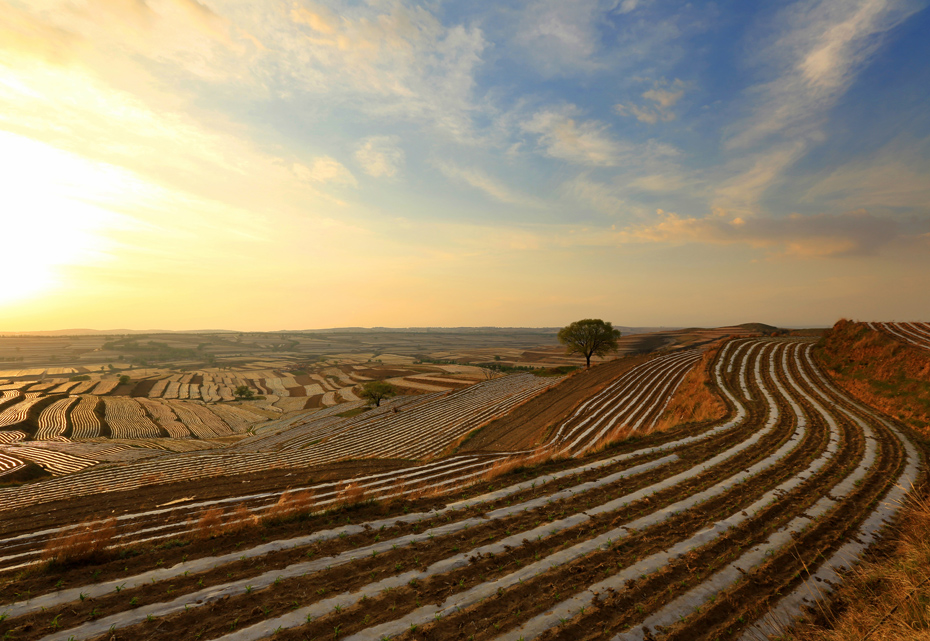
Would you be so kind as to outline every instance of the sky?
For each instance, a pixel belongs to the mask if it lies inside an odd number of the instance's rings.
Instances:
[[[645,0],[504,2],[244,0],[0,0],[0,332],[84,328],[279,330],[353,326],[560,326],[590,316],[629,326],[713,326],[755,321],[787,326],[828,325],[842,317],[864,320],[930,320],[930,14],[925,0],[822,0],[772,3]]]

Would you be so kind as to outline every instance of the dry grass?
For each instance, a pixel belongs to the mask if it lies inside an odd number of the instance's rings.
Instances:
[[[194,536],[201,540],[205,540],[214,536],[222,531],[222,524],[224,511],[220,508],[213,508],[204,511],[198,519],[194,529]]]
[[[256,515],[250,512],[245,505],[239,504],[226,520],[222,527],[222,533],[234,533],[242,530],[248,527],[257,526],[260,522],[260,518]]]
[[[899,529],[888,553],[863,564],[850,573],[835,596],[833,611],[820,612],[814,622],[802,623],[789,633],[785,638],[800,641],[930,641],[930,500],[924,495],[910,501],[900,516]]]
[[[366,493],[364,489],[356,483],[350,483],[339,493],[337,502],[339,506],[346,507],[360,504],[366,500]]]
[[[719,344],[706,352],[699,363],[688,372],[664,411],[652,429],[661,431],[685,423],[715,421],[725,418],[727,409],[715,386],[712,370],[714,360],[721,346]]]
[[[305,491],[295,492],[289,491],[282,494],[276,504],[267,510],[262,517],[262,521],[273,522],[280,522],[290,518],[293,518],[311,513],[315,505],[315,500],[314,493],[310,491]]]
[[[499,461],[489,468],[486,473],[479,478],[478,483],[484,482],[488,482],[521,468],[528,468],[536,466],[546,462],[564,459],[567,455],[558,453],[558,449],[553,447],[546,446],[542,446],[527,454],[515,455]]]
[[[601,453],[620,442],[629,439],[635,435],[631,427],[624,425],[618,425],[602,436],[596,444],[584,452],[584,454]]]
[[[100,556],[111,544],[116,532],[116,520],[111,518],[105,521],[84,523],[64,533],[62,537],[49,541],[42,555],[43,560],[53,563],[58,566],[78,563],[94,559]]]
[[[880,332],[872,331],[866,324],[840,320],[819,342],[815,353],[837,384],[855,397],[888,415],[896,417],[928,437],[930,421],[930,352],[896,340]]]
[[[385,492],[387,494],[394,494],[394,496],[385,497],[382,503],[383,509],[386,513],[388,511],[398,504],[406,500],[406,494],[408,490],[408,486],[405,480],[396,481],[390,489]]]

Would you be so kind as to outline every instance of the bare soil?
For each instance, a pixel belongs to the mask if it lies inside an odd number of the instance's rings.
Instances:
[[[609,383],[634,367],[648,360],[648,356],[633,356],[605,362],[567,376],[563,381],[516,408],[506,415],[491,422],[470,435],[457,449],[457,453],[488,451],[513,451],[531,448],[542,443],[551,428],[570,414],[586,400],[604,389]]]

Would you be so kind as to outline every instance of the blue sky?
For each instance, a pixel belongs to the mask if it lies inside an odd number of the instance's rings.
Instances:
[[[83,326],[289,328],[355,325],[561,325],[579,317],[600,316],[625,325],[715,325],[753,320],[794,325],[831,323],[838,317],[884,319],[930,318],[930,50],[928,2],[888,0],[684,3],[644,0],[502,3],[155,0],[0,0],[0,162],[4,162],[5,225],[28,242],[9,250],[3,267],[28,276],[0,291],[0,331]]]

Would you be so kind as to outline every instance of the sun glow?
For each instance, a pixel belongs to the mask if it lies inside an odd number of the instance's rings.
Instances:
[[[100,205],[113,199],[115,189],[119,189],[118,171],[39,142],[6,132],[0,132],[0,190],[3,210],[2,233],[5,240],[0,258],[0,267],[8,277],[0,291],[0,305],[51,293],[54,288],[66,286],[68,268],[110,259],[107,249],[113,244],[105,235],[107,229],[126,225],[125,217]]]

